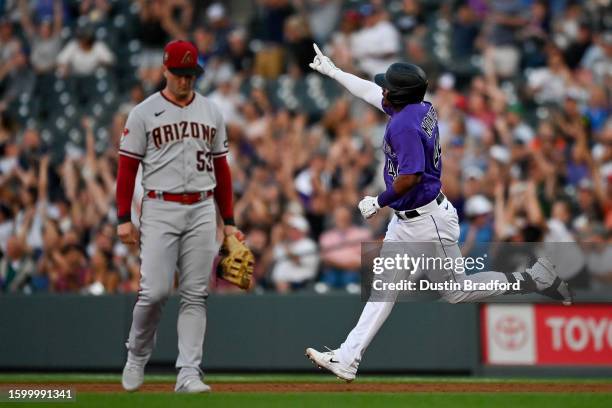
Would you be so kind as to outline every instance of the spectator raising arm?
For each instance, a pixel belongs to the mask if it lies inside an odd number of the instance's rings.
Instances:
[[[27,0],[19,0],[19,8],[20,20],[23,30],[30,41],[35,38],[36,32],[31,20],[30,13]]]
[[[110,207],[110,195],[106,193],[97,180],[98,172],[95,149],[95,142],[93,132],[93,126],[89,118],[83,118],[83,126],[86,131],[86,157],[84,166],[82,172],[83,177],[86,183],[87,188],[94,202],[95,207],[99,216],[104,216],[107,214]]]
[[[50,158],[48,154],[42,156],[39,164],[38,185],[38,200],[39,206],[38,210],[42,219],[46,218],[47,205],[48,201],[48,179]]]
[[[64,14],[63,5],[63,0],[54,0],[53,9],[53,31],[52,36],[56,36],[60,35],[61,31],[63,28],[63,12]]]
[[[162,27],[175,39],[181,39],[185,40],[189,37],[188,30],[191,26],[193,14],[193,8],[190,1],[183,0],[173,0],[164,2],[163,8]],[[178,7],[180,13],[179,21],[175,20],[174,13]]]

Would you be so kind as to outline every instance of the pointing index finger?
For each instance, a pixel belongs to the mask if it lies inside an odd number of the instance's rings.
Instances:
[[[313,43],[313,47],[315,51],[318,56],[322,57],[324,56],[320,49],[319,48],[316,43]]]

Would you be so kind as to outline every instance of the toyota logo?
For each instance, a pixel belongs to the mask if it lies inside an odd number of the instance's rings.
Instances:
[[[500,317],[495,323],[494,328],[494,341],[502,348],[508,350],[517,350],[524,346],[527,340],[527,326],[523,320],[511,315],[509,315]]]

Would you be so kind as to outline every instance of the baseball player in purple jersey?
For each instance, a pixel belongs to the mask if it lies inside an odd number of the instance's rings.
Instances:
[[[376,197],[368,196],[362,199],[358,206],[364,218],[371,218],[383,207],[389,207],[395,211],[384,238],[384,243],[404,243],[431,242],[439,248],[438,256],[455,259],[462,257],[458,244],[459,230],[457,212],[441,191],[441,173],[443,168],[436,110],[430,103],[423,100],[428,84],[425,73],[416,65],[405,63],[393,63],[385,73],[376,75],[373,83],[338,69],[329,58],[324,55],[315,44],[316,57],[309,67],[336,80],[350,92],[389,115],[382,148],[385,156],[384,175],[386,190]],[[366,304],[357,324],[338,349],[321,352],[311,348],[306,348],[306,355],[318,366],[327,369],[345,381],[354,381],[362,355],[390,313],[395,303],[397,293],[388,301],[376,301],[371,298]],[[480,272],[469,276],[471,282],[484,283],[495,281],[507,283],[520,282],[521,290],[517,292],[499,289],[471,291],[451,289],[438,291],[442,298],[451,303],[476,301],[508,293],[520,293],[537,292],[570,304],[572,299],[567,283],[561,280],[554,270],[554,265],[546,258],[540,258],[533,266],[522,273]],[[465,274],[458,274],[451,269],[432,271],[423,271],[431,282],[460,281],[465,278]],[[384,244],[381,253],[386,252]],[[396,272],[391,281],[397,278]]]

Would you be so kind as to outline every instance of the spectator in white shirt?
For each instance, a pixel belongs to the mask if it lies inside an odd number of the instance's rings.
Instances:
[[[533,94],[534,100],[538,103],[555,103],[560,104],[563,100],[567,93],[568,85],[572,82],[571,73],[564,61],[562,53],[556,48],[550,47],[548,53],[547,66],[532,70],[527,76],[529,91]]]
[[[21,23],[31,47],[30,60],[32,66],[37,74],[40,74],[52,72],[55,68],[57,56],[61,49],[62,42],[60,36],[63,25],[63,13],[61,1],[55,1],[53,5],[53,19],[48,18],[40,21],[38,25],[34,24],[30,16],[30,12],[26,1],[20,1],[21,13]]]
[[[587,262],[587,268],[591,278],[591,287],[595,289],[612,288],[612,241],[610,232],[601,224],[597,224],[591,229],[589,237],[586,237],[588,242],[584,243],[586,251]]]
[[[115,57],[106,44],[100,41],[96,41],[92,27],[80,27],[77,32],[77,39],[69,42],[60,53],[57,60],[59,67],[59,74],[62,76],[72,75],[79,76],[85,76],[92,75],[97,68],[114,64]]]
[[[316,277],[318,270],[319,260],[316,243],[308,236],[309,225],[305,218],[291,214],[287,220],[287,225],[283,226],[283,236],[273,248],[275,264],[272,273],[272,279],[278,292],[285,293],[295,289],[301,288]]]
[[[351,41],[351,49],[353,57],[355,58],[360,69],[372,77],[378,73],[383,72],[393,63],[397,61],[400,48],[400,36],[398,31],[392,23],[388,21],[387,14],[382,10],[377,9],[368,4],[362,7],[360,11],[364,18],[364,27],[352,36]]]

